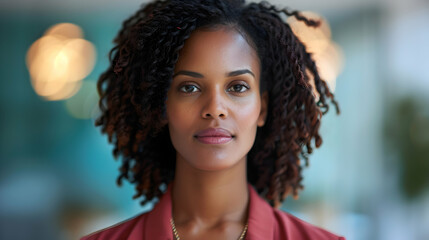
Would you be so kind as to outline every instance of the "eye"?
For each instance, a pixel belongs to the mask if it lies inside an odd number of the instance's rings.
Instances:
[[[243,84],[235,84],[233,85],[226,90],[229,92],[233,92],[242,93],[248,90],[250,88],[247,85]]]
[[[197,86],[189,84],[185,84],[187,85],[182,85],[179,89],[179,91],[186,93],[191,93],[196,92],[200,89]]]

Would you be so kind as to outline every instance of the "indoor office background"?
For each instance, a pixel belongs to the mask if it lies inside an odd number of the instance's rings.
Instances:
[[[125,182],[122,188],[115,185],[119,164],[112,156],[112,146],[94,125],[94,117],[97,113],[95,83],[100,73],[106,69],[108,52],[113,46],[112,41],[124,19],[134,13],[141,3],[137,0],[121,1],[106,0],[92,1],[19,0],[9,1],[0,2],[0,232],[0,239],[49,239],[71,240],[126,219],[148,210],[152,206],[140,206],[137,200],[132,200],[134,187]],[[344,236],[349,240],[380,240],[429,239],[429,120],[429,44],[429,2],[421,0],[347,0],[289,0],[271,0],[277,5],[319,14],[328,20],[331,31],[331,39],[336,45],[337,73],[330,76],[342,114],[336,115],[333,106],[322,122],[321,134],[325,142],[310,156],[310,166],[304,170],[304,190],[297,201],[289,196],[281,208],[312,223]],[[63,100],[56,95],[49,100],[32,79],[29,61],[33,56],[29,48],[51,27],[60,23],[71,23],[82,28],[87,57],[76,64],[85,73],[73,84],[74,92],[69,93],[69,98]]]

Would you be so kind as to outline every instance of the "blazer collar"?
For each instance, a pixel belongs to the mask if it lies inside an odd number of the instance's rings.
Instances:
[[[274,229],[274,214],[273,209],[266,201],[261,198],[253,187],[248,183],[249,196],[248,221],[248,230],[245,238],[246,240],[269,239],[273,239]],[[145,239],[161,239],[174,240],[170,221],[172,214],[172,203],[171,199],[172,183],[170,183],[165,193],[160,199],[158,203],[154,206],[153,210],[148,213],[148,217],[143,226]]]
[[[249,193],[248,226],[248,231],[246,235],[246,240],[273,239],[274,239],[274,228],[275,224],[274,220],[274,213],[273,209],[265,200],[260,197],[252,185],[248,184]]]
[[[172,183],[168,184],[166,192],[162,195],[158,203],[154,206],[153,210],[148,213],[147,219],[145,222],[145,226],[143,226],[145,235],[144,239],[160,239],[173,240],[173,234],[171,225],[170,220],[172,217],[172,203],[171,199]]]

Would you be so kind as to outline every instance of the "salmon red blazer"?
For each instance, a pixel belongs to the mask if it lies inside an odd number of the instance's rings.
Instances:
[[[248,229],[245,238],[247,240],[330,240],[345,240],[345,238],[334,234],[304,221],[290,214],[270,206],[265,200],[260,197],[250,184],[248,184],[249,192]],[[98,231],[83,237],[81,240],[174,240],[172,229],[170,222],[172,210],[171,195],[172,184],[169,184],[165,193],[151,211],[136,216],[107,228]]]

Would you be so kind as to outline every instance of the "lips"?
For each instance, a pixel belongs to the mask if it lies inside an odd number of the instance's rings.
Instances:
[[[195,138],[199,141],[205,144],[223,144],[228,142],[231,141],[234,136],[227,130],[222,128],[209,128],[198,132],[195,136]]]

